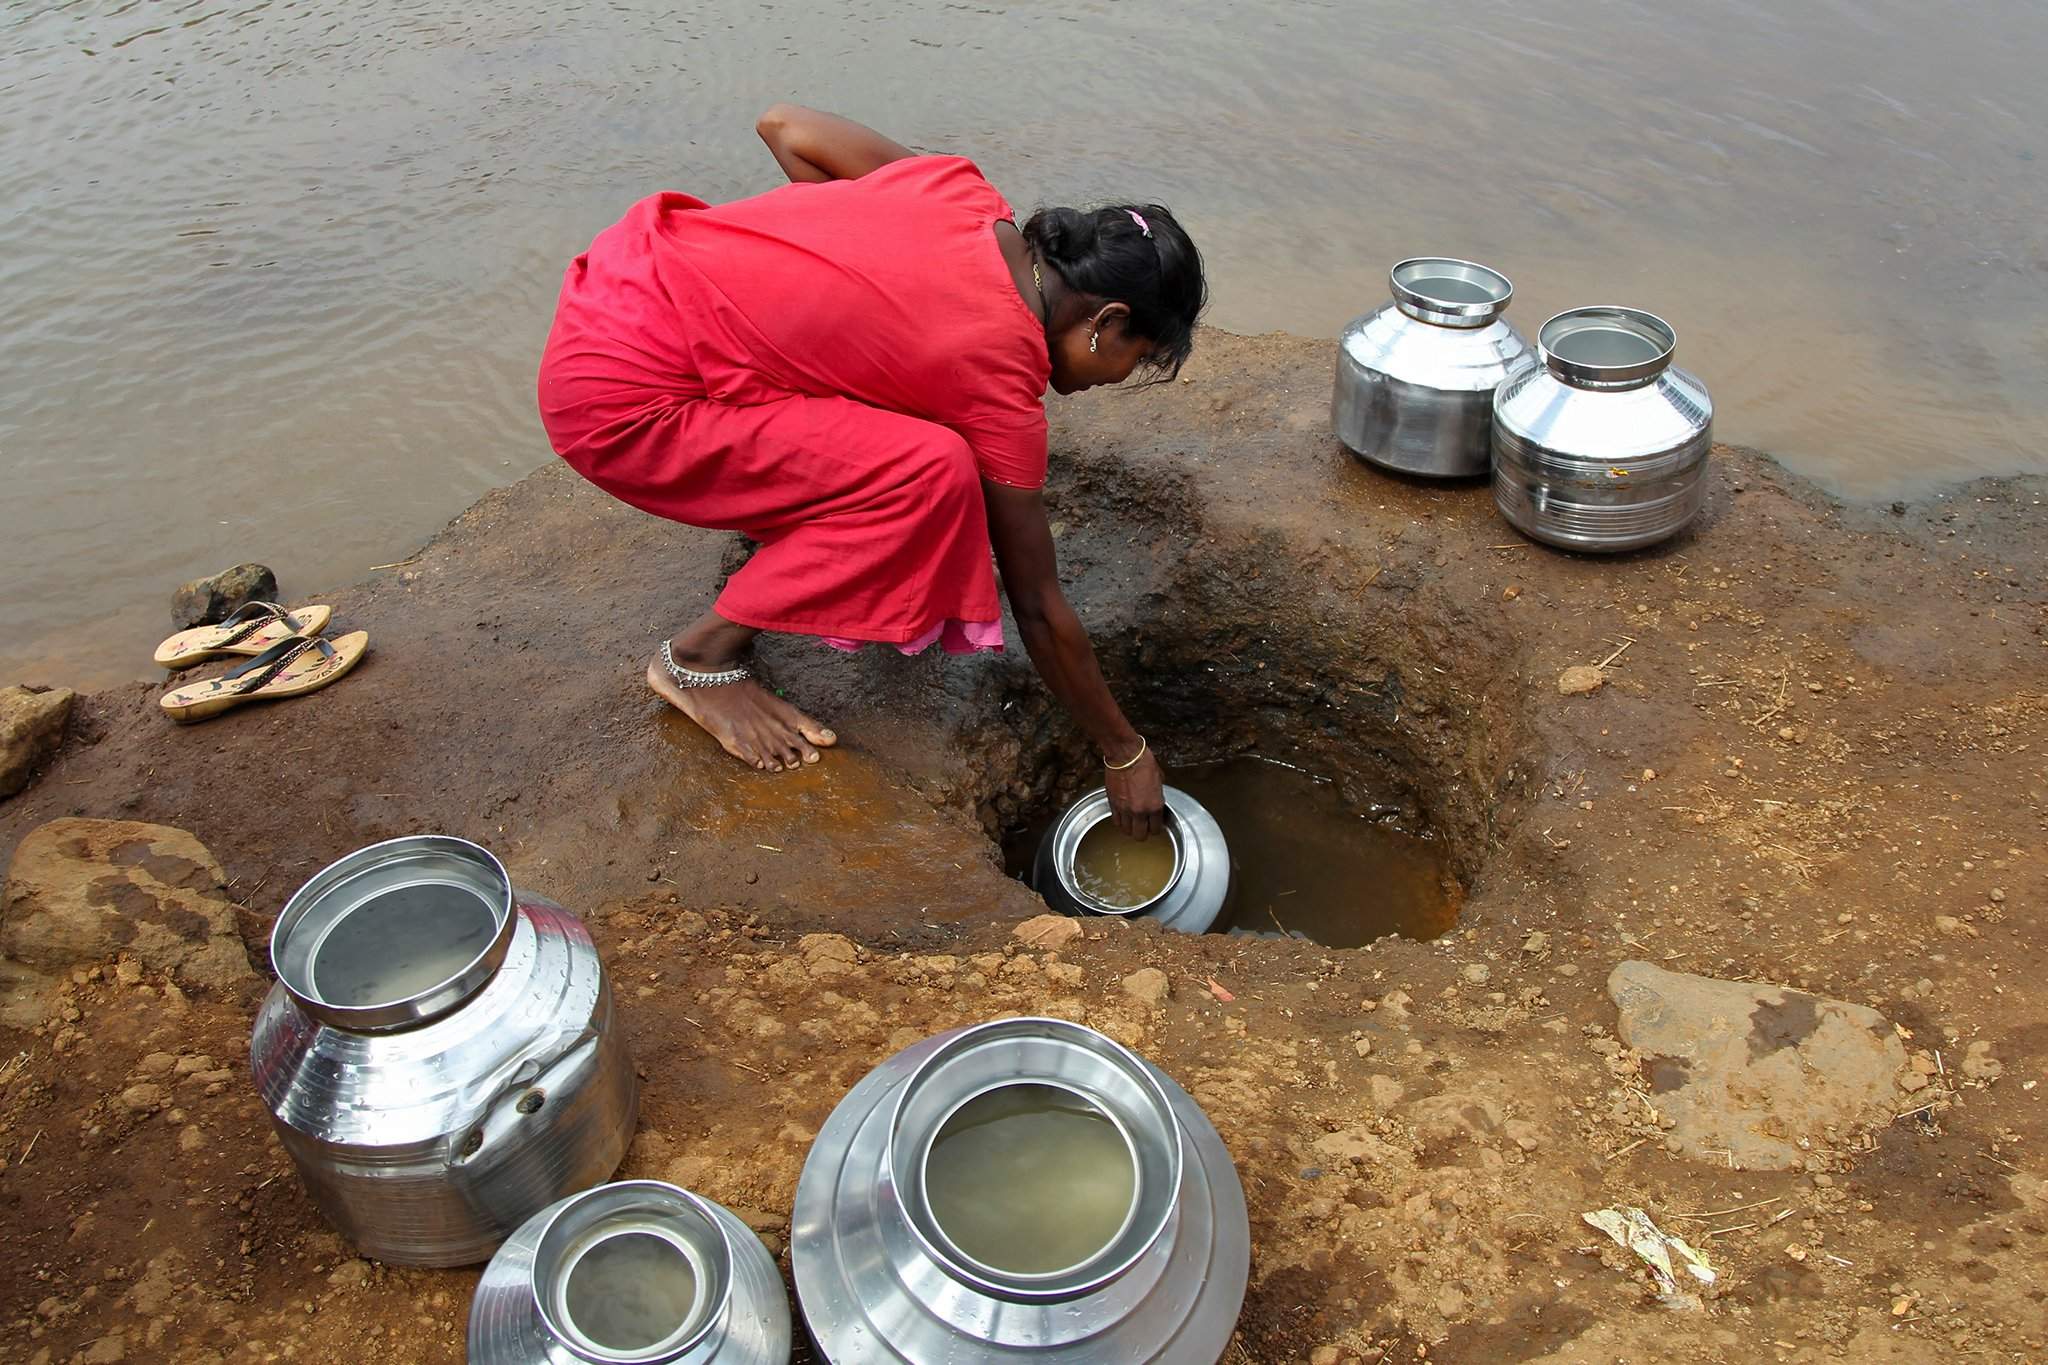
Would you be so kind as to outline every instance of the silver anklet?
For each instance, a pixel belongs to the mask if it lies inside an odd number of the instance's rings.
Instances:
[[[677,686],[686,689],[715,687],[739,683],[753,678],[753,671],[747,666],[742,664],[727,670],[715,672],[700,672],[678,664],[674,659],[669,641],[663,640],[658,656],[665,670]]]

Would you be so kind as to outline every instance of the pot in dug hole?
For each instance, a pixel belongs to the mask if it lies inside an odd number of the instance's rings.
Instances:
[[[1637,308],[1603,306],[1571,309],[1548,320],[1537,333],[1542,365],[1504,382],[1494,397],[1494,498],[1501,513],[1519,532],[1556,548],[1586,552],[1618,552],[1647,547],[1679,533],[1702,508],[1713,417],[1712,400],[1700,379],[1670,364],[1677,339],[1669,323]]]
[[[800,1306],[821,1358],[836,1365],[1031,1362],[1035,1365],[1211,1365],[1229,1345],[1248,1279],[1249,1227],[1239,1178],[1215,1129],[1190,1096],[1154,1066],[1096,1031],[1061,1020],[1015,1017],[957,1030],[919,1042],[881,1064],[848,1092],[818,1133],[800,1176],[791,1228],[793,1270]],[[1087,1148],[1035,1140],[985,1145],[976,1181],[962,1184],[947,1143],[979,1139],[1004,1113],[1055,1108],[1091,1132]]]
[[[251,1043],[253,1076],[284,1145],[323,1214],[368,1257],[401,1264],[448,1267],[483,1261],[520,1224],[553,1201],[607,1179],[622,1157],[637,1118],[638,1082],[614,1016],[607,978],[584,925],[562,906],[514,888],[498,860],[478,845],[444,836],[413,836],[366,847],[323,869],[290,899],[272,931],[272,960],[279,979],[259,1010]]]
[[[1503,381],[1535,364],[1530,344],[1502,316],[1514,293],[1508,278],[1482,264],[1443,257],[1419,257],[1399,262],[1390,273],[1391,302],[1351,323],[1340,336],[1332,408],[1333,429],[1344,445],[1363,461],[1409,475],[1449,478],[1482,476],[1489,469],[1493,394]]]

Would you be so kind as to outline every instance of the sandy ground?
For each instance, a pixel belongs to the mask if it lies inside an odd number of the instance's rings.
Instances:
[[[1088,759],[1021,659],[911,660],[777,642],[766,653],[777,682],[847,738],[819,769],[775,778],[740,770],[639,685],[646,655],[736,558],[729,539],[655,523],[552,468],[481,502],[413,560],[322,598],[373,641],[360,673],[319,697],[174,729],[142,686],[82,697],[70,745],[32,789],[0,807],[0,855],[41,822],[71,814],[191,829],[220,861],[256,964],[274,911],[312,869],[375,838],[433,829],[484,841],[526,886],[583,911],[606,954],[646,1088],[643,1124],[622,1173],[672,1178],[744,1211],[778,1253],[806,1145],[840,1094],[893,1049],[954,1024],[1023,1011],[1081,1019],[1139,1048],[1196,1094],[1233,1150],[1251,1203],[1254,1272],[1232,1360],[2047,1360],[2041,1090],[2048,1049],[2042,834],[2048,827],[2048,535],[2038,484],[1987,484],[1914,506],[1839,509],[1750,453],[1718,451],[1707,512],[1690,534],[1652,553],[1596,562],[1525,546],[1497,520],[1484,487],[1411,485],[1357,467],[1327,437],[1327,346],[1293,339],[1209,336],[1183,384],[1065,404],[1056,433],[1056,527],[1069,584],[1138,723],[1172,763],[1253,751],[1311,767],[1446,840],[1468,891],[1461,929],[1441,941],[1340,951],[1091,922],[1077,941],[1030,947],[1012,931],[1043,905],[1002,873],[992,834],[1076,788]],[[107,964],[80,969],[43,1024],[0,1037],[0,1356],[31,1361],[348,1359],[458,1361],[473,1272],[372,1267],[326,1230],[299,1188],[245,1079],[255,987],[208,996]],[[1806,989],[1877,1008],[1936,1073],[1884,1122],[1821,1136],[1798,1171],[1748,1171],[1674,1152],[1638,1058],[1619,1043],[1605,978],[1621,959]],[[1699,1311],[1670,1311],[1578,1215],[1628,1203],[1704,1245],[1722,1274]],[[1604,688],[1561,697],[1561,670],[1607,661]],[[1171,994],[1151,1004],[1122,984],[1144,966],[1165,972]]]

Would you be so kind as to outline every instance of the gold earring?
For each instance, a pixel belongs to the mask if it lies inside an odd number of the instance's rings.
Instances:
[[[1091,353],[1095,353],[1098,351],[1099,335],[1099,330],[1091,333],[1090,347],[1089,348]]]

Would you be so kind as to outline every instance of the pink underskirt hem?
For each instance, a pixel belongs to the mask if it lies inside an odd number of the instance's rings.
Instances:
[[[903,654],[916,655],[937,642],[948,653],[957,654],[981,651],[1003,652],[1005,647],[1001,621],[968,621],[948,619],[935,625],[914,640],[894,646]],[[842,637],[820,636],[822,643],[838,650],[854,652],[873,642]]]

